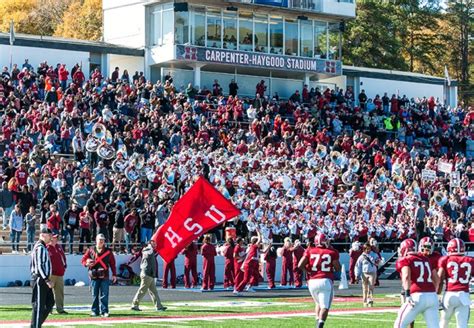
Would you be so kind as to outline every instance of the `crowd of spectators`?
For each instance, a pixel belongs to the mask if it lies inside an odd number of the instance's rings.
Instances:
[[[306,240],[322,230],[335,242],[365,241],[372,236],[382,242],[429,235],[442,242],[458,236],[467,241],[474,241],[474,187],[473,183],[474,133],[474,109],[468,106],[446,107],[433,97],[410,99],[396,95],[354,95],[352,90],[321,90],[305,86],[286,100],[268,96],[264,80],[257,85],[255,98],[238,97],[238,84],[233,80],[227,94],[215,79],[212,89],[194,87],[191,83],[181,90],[177,90],[169,73],[163,81],[150,81],[141,73],[129,74],[116,68],[109,79],[97,69],[86,78],[78,64],[70,69],[59,63],[55,67],[43,61],[35,68],[27,60],[22,66],[4,67],[0,79],[0,210],[3,217],[3,228],[11,231],[12,251],[19,252],[18,242],[22,231],[27,232],[28,245],[26,251],[31,249],[37,223],[61,234],[69,252],[81,252],[97,233],[102,233],[117,251],[130,251],[133,243],[146,243],[157,227],[165,222],[175,201],[188,189],[199,175],[203,175],[240,208],[243,214],[212,232],[218,240],[224,240],[224,227],[234,226],[239,236],[250,238],[258,227],[265,239],[278,243],[287,238]],[[89,150],[90,137],[104,136],[98,143],[114,155],[112,159]]]

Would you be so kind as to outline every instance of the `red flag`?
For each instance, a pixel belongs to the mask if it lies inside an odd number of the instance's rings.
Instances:
[[[240,211],[204,178],[200,177],[195,183],[175,204],[167,221],[157,231],[152,238],[156,243],[156,250],[165,261],[169,262],[175,258],[189,243],[208,231],[229,220],[240,214]]]

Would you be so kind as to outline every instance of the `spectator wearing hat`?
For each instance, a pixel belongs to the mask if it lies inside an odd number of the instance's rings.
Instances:
[[[105,246],[106,239],[103,234],[98,234],[96,238],[96,243],[95,247],[90,247],[83,256],[81,262],[84,266],[88,268],[89,276],[91,280],[91,285],[93,300],[91,311],[91,316],[95,317],[101,315],[104,317],[109,317],[109,308],[108,304],[109,292],[109,271],[112,271],[112,282],[115,283],[117,279],[116,276],[116,262],[112,250]]]
[[[56,306],[56,310],[58,314],[68,314],[64,309],[64,281],[63,277],[65,273],[67,266],[67,262],[65,254],[62,246],[58,244],[58,239],[59,235],[53,233],[50,242],[47,246],[48,251],[51,263],[52,271],[50,278],[54,285],[53,289],[53,293]]]
[[[139,304],[142,299],[145,295],[148,290],[148,294],[149,293],[153,303],[157,311],[163,311],[167,309],[167,308],[163,306],[159,297],[156,287],[156,280],[158,273],[158,266],[156,258],[157,254],[155,250],[156,244],[154,240],[150,240],[147,245],[142,251],[142,258],[140,266],[140,277],[141,281],[140,286],[133,300],[133,304],[131,309],[135,311],[140,311]]]
[[[54,296],[52,290],[54,287],[54,283],[49,279],[52,273],[51,268],[51,262],[47,248],[51,238],[51,232],[48,228],[43,228],[40,233],[39,239],[33,248],[31,256],[31,272],[32,288],[33,292],[32,297],[32,311],[31,328],[40,328],[52,310],[54,303]]]

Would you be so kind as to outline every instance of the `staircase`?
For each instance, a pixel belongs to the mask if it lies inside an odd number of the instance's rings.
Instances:
[[[392,256],[378,269],[380,279],[385,279],[392,280],[397,279],[400,277],[398,272],[396,270],[396,261],[398,258],[398,253],[394,252]]]
[[[10,235],[10,230],[8,226],[6,230],[4,230],[0,226],[0,254],[6,255],[7,254],[12,254],[11,242]],[[27,246],[27,236],[26,227],[24,226],[23,230],[20,237],[19,250],[20,254],[24,254],[22,250],[26,250]],[[80,239],[79,230],[77,229],[74,236],[74,251],[77,252]],[[40,224],[39,220],[36,222],[36,226],[34,242],[38,241],[40,229]],[[39,206],[36,211],[39,218],[40,216]]]

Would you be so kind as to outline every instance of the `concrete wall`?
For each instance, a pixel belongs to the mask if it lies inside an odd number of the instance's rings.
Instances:
[[[444,90],[443,85],[439,85],[424,83],[417,83],[400,81],[386,80],[370,78],[360,77],[360,90],[364,89],[366,92],[369,98],[374,98],[377,93],[382,97],[385,91],[390,98],[392,94],[399,94],[401,96],[405,95],[409,98],[416,97],[424,97],[422,96],[431,97],[429,96],[439,97],[441,101],[444,99]]]
[[[18,46],[0,45],[0,63],[1,67],[5,66],[9,67],[11,57],[13,60],[13,64],[17,63],[20,69],[25,59],[29,59],[29,63],[36,69],[40,62],[46,61],[55,68],[58,63],[64,63],[70,72],[75,63],[82,64],[82,68],[85,76],[89,77],[89,60],[90,56],[89,52],[85,52],[64,50],[44,48]]]
[[[116,66],[120,68],[120,77],[125,69],[129,72],[130,78],[134,75],[135,71],[144,72],[144,58],[142,57],[129,56],[117,55],[108,55],[109,59],[108,66],[109,77],[114,70]]]
[[[5,287],[11,281],[20,280],[23,282],[30,279],[30,257],[23,255],[0,255],[0,287]],[[68,265],[64,279],[76,279],[76,281],[84,281],[87,285],[89,281],[86,269],[80,264],[81,256],[75,255],[67,255],[67,265]],[[221,284],[223,280],[224,264],[224,256],[216,256],[216,281]],[[184,273],[184,256],[180,256],[175,260],[176,272],[178,276]],[[117,269],[120,264],[128,262],[130,256],[126,255],[116,255]],[[349,255],[341,252],[340,257],[341,264],[344,264],[347,271],[349,267]],[[281,274],[281,258],[277,258],[276,273],[276,278],[278,282]],[[159,269],[159,275],[162,276],[163,272],[163,262],[160,256],[158,261]],[[198,255],[198,272],[202,272],[202,257]],[[137,274],[139,271],[139,260],[131,266]],[[392,255],[388,253],[382,253],[382,257],[387,259]]]
[[[141,48],[145,46],[146,29],[145,22],[146,22],[144,0],[137,0],[132,2],[128,0],[103,0],[103,19],[104,41],[110,43],[136,48]]]

